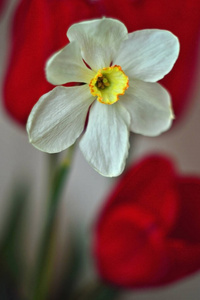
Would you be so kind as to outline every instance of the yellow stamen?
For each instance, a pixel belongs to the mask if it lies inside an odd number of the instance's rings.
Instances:
[[[104,68],[99,70],[95,76],[91,81],[89,85],[91,93],[93,96],[97,96],[97,100],[102,103],[107,104],[112,104],[119,100],[119,96],[124,94],[126,89],[129,87],[129,80],[128,78],[123,71],[120,66],[115,65],[110,67]]]

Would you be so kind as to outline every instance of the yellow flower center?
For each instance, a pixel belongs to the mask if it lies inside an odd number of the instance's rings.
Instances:
[[[102,103],[107,104],[112,104],[119,100],[119,96],[124,94],[126,89],[129,87],[129,80],[128,78],[123,71],[120,66],[115,65],[110,67],[104,68],[99,70],[93,79],[91,80],[89,85],[91,93],[93,96],[97,96],[97,100]]]

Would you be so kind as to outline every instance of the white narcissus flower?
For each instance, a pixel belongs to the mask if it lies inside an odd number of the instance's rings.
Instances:
[[[124,24],[117,20],[108,18],[103,18],[74,24],[70,27],[67,33],[70,43],[61,50],[53,55],[48,61],[46,67],[46,77],[49,82],[56,85],[60,85],[72,82],[79,82],[84,84],[71,87],[58,86],[42,96],[33,108],[28,119],[27,128],[30,142],[37,148],[45,152],[52,153],[60,152],[73,144],[80,135],[84,133],[80,140],[80,148],[86,159],[93,168],[104,176],[116,176],[122,173],[128,153],[129,145],[129,131],[148,136],[155,136],[168,129],[171,125],[173,117],[170,95],[157,81],[164,77],[172,68],[179,54],[179,43],[177,37],[167,30],[150,29],[136,31],[129,34]],[[88,123],[85,132],[84,131],[85,122],[89,111]]]

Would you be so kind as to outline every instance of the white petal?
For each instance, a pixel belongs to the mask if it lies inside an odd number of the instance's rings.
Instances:
[[[144,135],[149,136],[156,136],[170,128],[172,122],[173,116],[171,105],[170,96],[166,89],[163,88],[160,84],[156,83],[150,83],[139,81],[131,81],[129,89],[126,92],[120,99],[121,102],[129,112],[131,116],[131,131]]]
[[[89,107],[94,99],[91,95],[87,84],[82,86],[70,87],[57,87],[48,93],[42,96],[33,108],[29,116],[27,124],[27,130],[29,137],[29,141],[37,148],[44,152],[53,153],[59,152],[71,146],[83,131],[85,121]]]
[[[129,144],[129,135],[130,115],[119,102],[112,105],[108,105],[100,103],[96,101],[90,110],[89,119],[86,131],[82,138],[80,142],[80,147],[86,159],[93,168],[98,172],[103,175],[108,177],[117,176],[121,174],[125,166],[125,161],[128,154]]]
[[[91,68],[96,71],[104,67],[109,67],[112,60],[121,43],[124,39],[128,38],[128,34],[127,29],[124,24],[117,20],[108,18],[103,18],[90,21],[78,23],[71,26],[68,31],[67,35],[70,41],[77,41],[80,46],[82,51],[82,55],[84,59]]]
[[[176,36],[174,36],[171,32],[164,30],[151,29],[147,30],[142,30],[136,31],[130,34],[128,40],[123,41],[116,57],[113,61],[113,64],[119,64],[128,76],[134,77],[142,80],[151,82],[155,82],[159,80],[165,76],[172,68],[174,64],[177,59],[179,52],[179,42]]]
[[[86,67],[82,59],[81,54],[80,48],[76,42],[72,42],[65,47],[61,50],[56,53],[47,61],[46,70],[46,76],[48,81],[53,84],[56,85],[64,84],[70,82],[80,82],[89,83],[90,81],[95,75],[93,71]]]

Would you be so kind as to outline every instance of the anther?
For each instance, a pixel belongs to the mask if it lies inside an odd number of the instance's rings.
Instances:
[[[109,86],[110,86],[110,84],[107,78],[103,76],[99,76],[101,77],[98,77],[96,84],[97,88],[102,90]]]

